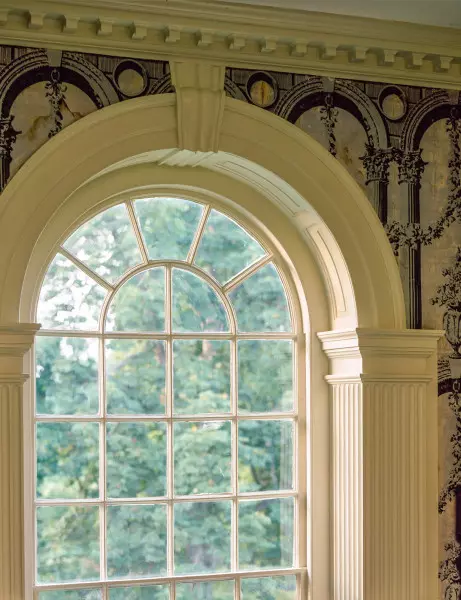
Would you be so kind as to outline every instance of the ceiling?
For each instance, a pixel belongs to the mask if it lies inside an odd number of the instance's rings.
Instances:
[[[258,6],[270,6],[287,9],[294,9],[306,11],[314,11],[356,16],[441,26],[461,28],[461,0],[214,0],[218,2],[228,2],[234,4],[241,4]]]

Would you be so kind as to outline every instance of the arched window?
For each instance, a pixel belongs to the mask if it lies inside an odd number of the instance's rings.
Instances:
[[[35,589],[39,600],[293,600],[306,597],[306,527],[305,353],[298,302],[282,259],[260,231],[250,233],[237,222],[210,205],[180,198],[140,198],[110,207],[82,225],[59,248],[44,277],[37,308],[37,321],[43,325],[36,342],[35,454],[36,460],[35,521],[36,532]]]

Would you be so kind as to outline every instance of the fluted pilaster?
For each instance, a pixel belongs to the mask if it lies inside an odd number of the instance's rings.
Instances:
[[[334,581],[334,600],[363,599],[363,428],[363,405],[361,380],[352,378],[330,379],[332,391],[332,460],[333,478],[334,482],[332,503],[333,525],[333,555],[335,576]]]
[[[408,381],[363,381],[363,396],[364,510],[364,568],[366,573],[363,597],[375,600],[414,600],[427,598],[431,570],[426,552],[429,533],[427,529],[426,514],[428,509],[426,475],[427,466],[426,462],[427,384],[421,377],[417,379]],[[432,585],[436,576],[436,564],[432,568]]]
[[[435,386],[436,378],[436,344],[442,332],[413,331],[376,331],[359,329],[351,331],[319,333],[324,350],[330,359],[330,374],[327,378],[331,388],[332,440],[333,583],[334,600],[428,600],[437,597],[437,414]]]
[[[23,383],[27,378],[23,373],[23,356],[30,349],[37,326],[19,325],[15,327],[0,327],[0,599],[5,600],[24,600],[24,537],[23,450]]]

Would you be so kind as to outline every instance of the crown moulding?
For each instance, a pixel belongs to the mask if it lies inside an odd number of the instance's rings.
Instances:
[[[0,43],[110,54],[130,57],[168,60],[176,58],[206,59],[230,67],[255,68],[323,75],[455,89],[461,89],[461,48],[458,30],[360,18],[260,8],[236,6],[204,0],[173,0],[167,3],[160,0],[139,0],[134,2],[122,0],[94,0],[91,4],[80,0],[17,0],[12,4],[0,0]]]

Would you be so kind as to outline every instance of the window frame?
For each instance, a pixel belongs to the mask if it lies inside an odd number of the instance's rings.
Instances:
[[[206,205],[188,256],[194,258],[206,223],[205,217],[214,209],[229,217],[256,239],[267,251],[266,255],[238,274],[223,286],[226,292],[267,264],[274,263],[286,293],[292,324],[292,333],[272,334],[238,334],[236,329],[228,334],[214,335],[165,333],[177,339],[232,339],[235,343],[239,339],[286,339],[293,338],[294,364],[294,406],[293,419],[297,421],[297,433],[293,441],[293,449],[296,459],[293,466],[294,484],[293,493],[284,496],[295,496],[294,567],[289,569],[266,569],[259,571],[231,571],[219,574],[171,575],[164,577],[115,580],[110,580],[106,577],[104,581],[66,584],[41,584],[39,590],[78,589],[102,588],[102,600],[108,600],[108,588],[159,583],[224,580],[235,579],[235,599],[240,600],[240,579],[262,576],[293,574],[298,577],[298,598],[308,598],[308,552],[310,525],[308,514],[309,497],[308,476],[310,471],[308,441],[308,398],[307,337],[305,331],[305,315],[290,265],[262,224],[257,223],[256,219],[234,205],[230,208],[228,202],[183,190],[166,193],[162,190],[144,191],[137,193],[124,193],[114,196],[88,211],[66,231],[59,243],[55,244],[51,257],[43,267],[41,280],[37,288],[34,305],[35,315],[44,273],[58,251],[62,252],[61,244],[81,225],[103,211],[122,202],[132,207],[132,201],[144,198],[163,197],[169,195]],[[154,260],[129,270],[116,282],[113,295],[107,294],[101,313],[101,320],[98,332],[92,332],[91,337],[104,340],[112,336],[102,331],[101,324],[111,298],[119,288],[128,278],[153,266],[168,265],[169,272],[175,266],[186,267],[182,261]],[[27,526],[27,507],[35,504],[35,435],[32,435],[33,492],[32,499],[26,490],[26,530]],[[28,394],[35,399],[35,351],[32,351],[28,362],[31,375]],[[36,543],[35,518],[32,518],[32,527],[35,543],[33,552],[26,548],[26,563],[35,565],[31,571],[35,585],[35,567]],[[87,337],[71,330],[44,330],[36,335],[54,335],[58,337]],[[200,273],[201,278],[208,281],[222,299],[222,291],[212,278],[197,267],[189,266],[187,270]],[[143,259],[147,258],[147,250],[140,241],[139,226],[136,221],[135,231]],[[30,410],[25,412],[26,433],[31,427]],[[235,319],[230,301],[226,298],[226,312]],[[287,414],[269,413],[266,418],[287,418]],[[38,599],[38,588],[33,584],[33,597]],[[62,417],[57,415],[48,421],[62,421]],[[269,492],[262,495],[276,497],[278,492]],[[200,494],[202,500],[213,499],[204,494]],[[227,419],[238,419],[237,415],[227,415]],[[104,477],[104,469],[100,469],[100,482]],[[126,334],[129,339],[137,338],[136,334]],[[223,415],[214,415],[210,420],[220,419]],[[94,503],[99,504],[102,496],[100,486],[100,497]],[[104,448],[104,439],[102,435],[100,448]],[[189,421],[202,419],[194,415]],[[256,414],[251,418],[260,419],[261,415]],[[139,504],[146,504],[145,499],[140,499]],[[47,501],[43,504],[51,505],[54,501]],[[101,520],[100,525],[101,531],[105,524]],[[88,420],[97,421],[98,416]],[[104,430],[104,419],[100,427]],[[26,465],[31,461],[25,457]],[[88,274],[90,269],[82,268]]]

